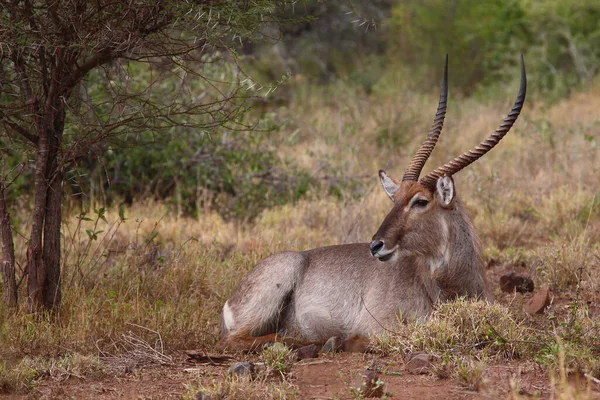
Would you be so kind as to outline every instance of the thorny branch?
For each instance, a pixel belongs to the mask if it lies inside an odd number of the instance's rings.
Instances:
[[[246,128],[237,118],[249,107],[239,92],[241,85],[235,78],[228,82],[210,79],[202,73],[196,74],[208,95],[190,99],[182,88],[179,96],[165,88],[154,89],[154,75],[179,77],[181,89],[186,80],[177,73],[191,74],[196,67],[205,70],[207,62],[223,58],[232,47],[230,37],[258,37],[261,25],[278,18],[271,12],[275,3],[271,0],[259,0],[234,6],[226,2],[159,1],[133,0],[126,2],[107,0],[22,1],[0,0],[0,120],[4,129],[0,129],[0,146],[13,157],[22,156],[21,171],[29,169],[34,202],[25,269],[28,274],[28,310],[33,311],[42,307],[56,306],[60,301],[60,252],[61,190],[66,168],[77,163],[80,158],[100,155],[109,139],[148,132],[163,132],[174,127],[197,127],[203,129],[232,125],[232,129]],[[139,70],[140,61],[147,64],[151,79],[128,72],[122,77],[94,75],[94,71]],[[99,84],[103,87],[82,102],[81,90]],[[6,189],[9,176],[3,176],[0,185]],[[10,228],[10,221],[4,217],[2,226]]]

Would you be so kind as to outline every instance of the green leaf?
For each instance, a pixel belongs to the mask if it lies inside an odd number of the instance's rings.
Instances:
[[[158,235],[158,232],[155,231],[151,233],[150,237],[146,240],[146,244],[148,244],[152,242]]]
[[[98,218],[102,220],[106,223],[108,223],[108,222],[105,217],[105,211],[106,211],[105,207],[102,207],[98,209],[94,209],[94,211],[98,216]]]
[[[119,211],[118,212],[120,221],[124,222],[126,220],[124,208],[123,207],[119,207]]]

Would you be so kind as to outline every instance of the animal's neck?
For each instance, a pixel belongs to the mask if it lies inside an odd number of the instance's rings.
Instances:
[[[442,236],[438,249],[430,256],[423,256],[419,261],[423,266],[424,275],[421,280],[433,302],[447,300],[458,296],[477,297],[488,297],[479,241],[469,217],[460,203],[458,203],[452,213],[448,215],[448,219],[442,221],[440,225]]]
[[[451,247],[449,263],[446,272],[441,281],[445,295],[450,298],[458,296],[476,297],[487,296],[487,287],[484,273],[480,242],[471,220],[466,211],[459,202],[455,211],[455,217],[457,220],[451,225],[449,238]]]

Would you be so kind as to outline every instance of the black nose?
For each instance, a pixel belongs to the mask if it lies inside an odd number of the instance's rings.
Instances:
[[[383,248],[384,246],[384,242],[380,240],[375,240],[370,243],[370,250],[372,255],[375,256],[379,250]]]

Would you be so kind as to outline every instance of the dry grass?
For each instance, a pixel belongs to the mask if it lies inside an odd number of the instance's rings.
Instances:
[[[5,393],[28,393],[34,390],[38,382],[43,379],[49,379],[55,381],[63,381],[72,377],[81,378],[93,376],[98,376],[103,373],[102,365],[97,357],[82,355],[78,353],[74,353],[65,355],[59,358],[32,357],[26,356],[14,365],[8,365],[5,361],[0,366],[0,394]]]
[[[294,399],[297,395],[297,389],[293,385],[286,381],[275,381],[262,377],[252,380],[244,377],[240,378],[232,376],[228,376],[223,379],[214,379],[210,384],[200,385],[188,384],[186,389],[181,398],[193,400],[191,399],[204,398],[198,396],[198,392],[213,399],[242,400],[257,400]]]
[[[427,321],[420,321],[405,323],[400,323],[394,331],[389,331],[380,336],[375,338],[375,350],[386,353],[397,351],[404,353],[424,350],[437,353],[460,354],[472,354],[476,352],[480,355],[495,356],[509,359],[532,353],[529,349],[531,343],[524,340],[530,336],[523,323],[515,321],[508,309],[502,305],[496,303],[492,304],[482,301],[474,301],[459,299],[457,301],[440,305]]]
[[[136,325],[135,336],[157,350],[157,334],[166,353],[177,349],[213,346],[217,338],[217,315],[238,280],[259,260],[277,251],[369,240],[391,205],[377,184],[376,171],[382,167],[399,177],[428,129],[435,109],[435,93],[426,96],[409,92],[390,93],[382,89],[370,96],[347,87],[335,87],[336,97],[325,89],[305,87],[290,107],[277,111],[277,117],[285,122],[278,145],[281,157],[292,157],[316,176],[373,177],[335,196],[314,192],[298,203],[267,210],[252,224],[236,224],[209,213],[193,220],[178,218],[166,205],[148,202],[126,209],[124,222],[116,209],[86,213],[91,221],[76,218],[80,211],[65,211],[63,305],[58,315],[33,317],[22,312],[13,317],[0,308],[0,355],[20,360],[25,353],[57,358],[70,354],[110,354],[116,357],[127,354],[127,348],[115,346]],[[561,370],[560,356],[566,371],[600,372],[592,360],[600,355],[598,326],[600,250],[599,132],[600,89],[596,86],[548,108],[529,101],[519,122],[499,147],[455,178],[459,195],[469,208],[484,245],[485,258],[496,268],[521,268],[533,275],[536,282],[568,294],[566,303],[552,305],[550,318],[526,318],[508,305],[462,302],[439,308],[431,322],[414,326],[400,326],[404,336],[382,340],[381,348],[388,352],[420,348],[446,352],[461,348],[461,357],[498,356],[525,357]],[[443,135],[427,168],[433,168],[476,144],[494,129],[510,107],[510,99],[489,103],[451,99]],[[271,390],[257,384],[243,385],[233,380],[213,383],[212,393],[229,393],[228,398],[279,398],[278,389],[293,394],[293,387],[282,384]],[[0,376],[15,392],[35,379],[35,373],[7,372],[6,366]],[[29,215],[26,209],[17,212],[20,230],[26,231]],[[466,371],[481,369],[478,363],[466,357],[462,368]],[[554,332],[564,341],[562,351],[553,335],[539,335],[539,329]],[[16,249],[22,257],[25,245],[19,236]]]

